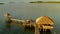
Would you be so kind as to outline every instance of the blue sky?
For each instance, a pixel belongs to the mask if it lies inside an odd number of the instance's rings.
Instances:
[[[0,0],[0,2],[11,2],[9,1],[18,2],[24,2],[35,1],[41,1],[39,0]],[[43,1],[60,1],[60,0],[40,0]]]

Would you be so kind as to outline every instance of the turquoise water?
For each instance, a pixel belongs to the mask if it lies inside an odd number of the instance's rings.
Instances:
[[[3,5],[0,5],[0,33],[3,34],[34,34],[34,31],[28,30],[30,31],[26,31],[22,28],[24,27],[18,26],[20,27],[15,26],[11,26],[11,30],[10,31],[8,27],[8,30],[5,26],[6,23],[5,22],[3,14],[7,12],[11,14],[11,16],[16,18],[23,19],[36,19],[36,18],[41,16],[45,16],[45,15],[50,17],[51,18],[52,18],[55,23],[53,31],[54,32],[57,34],[59,34],[60,32],[59,28],[60,29],[59,25],[60,27],[60,22],[59,24],[60,20],[60,15],[59,17],[60,13],[60,4],[55,4],[41,3],[31,3],[33,4],[29,3],[19,2],[17,3],[7,3]],[[50,32],[50,34],[51,34],[51,33]]]

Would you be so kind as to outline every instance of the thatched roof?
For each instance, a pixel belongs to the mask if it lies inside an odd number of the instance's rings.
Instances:
[[[10,14],[9,13],[5,13],[4,16],[9,16]]]
[[[37,24],[47,24],[54,25],[54,21],[53,23],[52,19],[47,16],[42,16],[36,19],[36,21]]]

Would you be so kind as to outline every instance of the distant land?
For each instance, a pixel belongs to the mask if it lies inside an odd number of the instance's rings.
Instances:
[[[0,5],[2,5],[6,3],[1,3],[0,1]]]
[[[60,3],[60,1],[36,1],[34,2],[29,2],[32,3]]]

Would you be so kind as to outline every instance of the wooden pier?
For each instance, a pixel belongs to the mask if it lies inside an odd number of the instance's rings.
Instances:
[[[39,30],[40,32],[42,28],[44,32],[45,31],[48,30],[46,29],[52,30],[53,28],[54,23],[50,18],[46,16],[42,16],[39,18],[37,18],[35,22],[31,22],[28,20],[22,20],[9,17],[9,14],[7,13],[5,14],[4,14],[6,21],[9,22],[11,21],[9,20],[13,21],[11,23],[13,23],[12,26],[13,24],[16,25],[17,23],[18,26],[22,25],[23,27],[28,26],[31,28],[33,26],[35,29],[35,34],[40,34]],[[9,23],[9,24],[10,24],[10,23]]]

